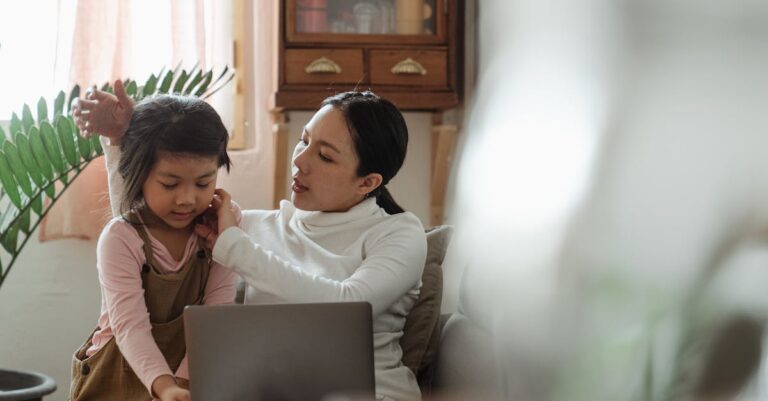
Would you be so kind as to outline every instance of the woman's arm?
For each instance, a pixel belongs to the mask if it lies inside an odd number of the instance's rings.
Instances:
[[[382,313],[393,304],[417,283],[420,278],[426,256],[426,242],[423,231],[399,230],[391,233],[376,242],[361,264],[349,278],[342,280],[336,280],[310,274],[256,243],[243,231],[235,226],[223,232],[219,237],[213,251],[214,260],[240,274],[247,283],[259,291],[277,295],[291,302],[337,302],[366,301],[371,303],[374,315]]]
[[[119,204],[122,197],[123,179],[117,171],[120,160],[120,153],[119,142],[129,125],[134,106],[133,102],[127,94],[122,82],[118,80],[114,84],[114,95],[94,88],[90,88],[84,99],[78,99],[75,105],[73,113],[76,123],[84,136],[88,137],[94,133],[101,134],[100,141],[104,150],[105,162],[107,172],[110,203],[113,216],[120,216]]]
[[[198,227],[198,233],[205,237],[213,244],[213,259],[240,274],[249,285],[260,291],[277,295],[291,302],[332,302],[365,301],[371,303],[374,315],[380,314],[416,284],[421,276],[426,256],[426,238],[420,224],[416,221],[411,224],[405,220],[390,227],[390,232],[383,235],[372,244],[361,264],[350,277],[344,280],[336,280],[310,274],[271,251],[254,242],[244,231],[232,224],[234,217],[229,211],[230,195],[222,190],[217,190],[213,204],[217,210],[219,235],[205,227]]]

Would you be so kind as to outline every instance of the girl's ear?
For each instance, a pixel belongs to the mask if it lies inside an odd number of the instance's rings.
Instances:
[[[367,175],[359,178],[360,180],[358,185],[357,190],[358,195],[364,196],[370,193],[376,189],[382,184],[383,178],[381,174],[375,173],[371,173]]]

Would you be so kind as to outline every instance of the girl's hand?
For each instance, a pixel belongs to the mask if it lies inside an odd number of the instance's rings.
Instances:
[[[216,189],[213,199],[208,211],[204,213],[203,224],[197,224],[195,230],[197,234],[206,240],[207,246],[213,249],[219,234],[229,228],[237,225],[235,214],[232,209],[231,199],[231,195],[223,189]]]
[[[163,375],[155,379],[152,385],[153,392],[156,396],[155,400],[164,401],[190,401],[191,399],[190,392],[178,385],[173,377],[169,375]]]
[[[163,401],[191,401],[191,396],[189,391],[179,386],[176,386],[167,388],[162,394],[159,394],[159,398],[156,400]]]
[[[77,125],[84,137],[90,137],[94,132],[109,138],[112,145],[116,145],[127,129],[133,112],[133,100],[127,95],[122,81],[118,80],[114,84],[114,95],[100,90],[95,87],[89,88],[84,99],[79,98],[75,101],[73,114]]]

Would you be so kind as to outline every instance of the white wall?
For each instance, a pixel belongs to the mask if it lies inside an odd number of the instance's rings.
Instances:
[[[54,377],[59,389],[49,400],[66,400],[69,386],[71,357],[74,351],[85,339],[95,327],[100,307],[100,294],[95,265],[95,241],[71,240],[60,240],[42,244],[38,243],[36,234],[23,251],[0,290],[0,368],[38,371]]]
[[[69,387],[71,355],[95,326],[100,308],[100,295],[95,263],[95,241],[61,240],[40,244],[35,234],[22,253],[0,291],[0,368],[38,371],[52,376],[58,384],[59,390],[46,400],[57,401],[66,400]],[[405,164],[399,175],[390,185],[394,198],[407,210],[413,211],[426,224],[429,220],[430,115],[426,113],[405,113],[410,135],[409,150]],[[221,179],[236,196],[241,193],[244,207],[258,206],[271,197],[249,191],[254,185],[247,170],[268,168],[263,163],[249,159],[250,154],[246,151],[234,155],[235,173],[232,178]],[[290,131],[291,145],[297,141],[302,128],[309,120],[311,113],[291,113]],[[234,178],[245,180],[240,186]]]

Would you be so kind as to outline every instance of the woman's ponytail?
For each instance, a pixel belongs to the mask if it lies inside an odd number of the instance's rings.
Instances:
[[[392,215],[405,212],[404,210],[393,198],[391,194],[385,186],[380,186],[374,193],[376,200],[377,205],[384,209],[388,214]]]

